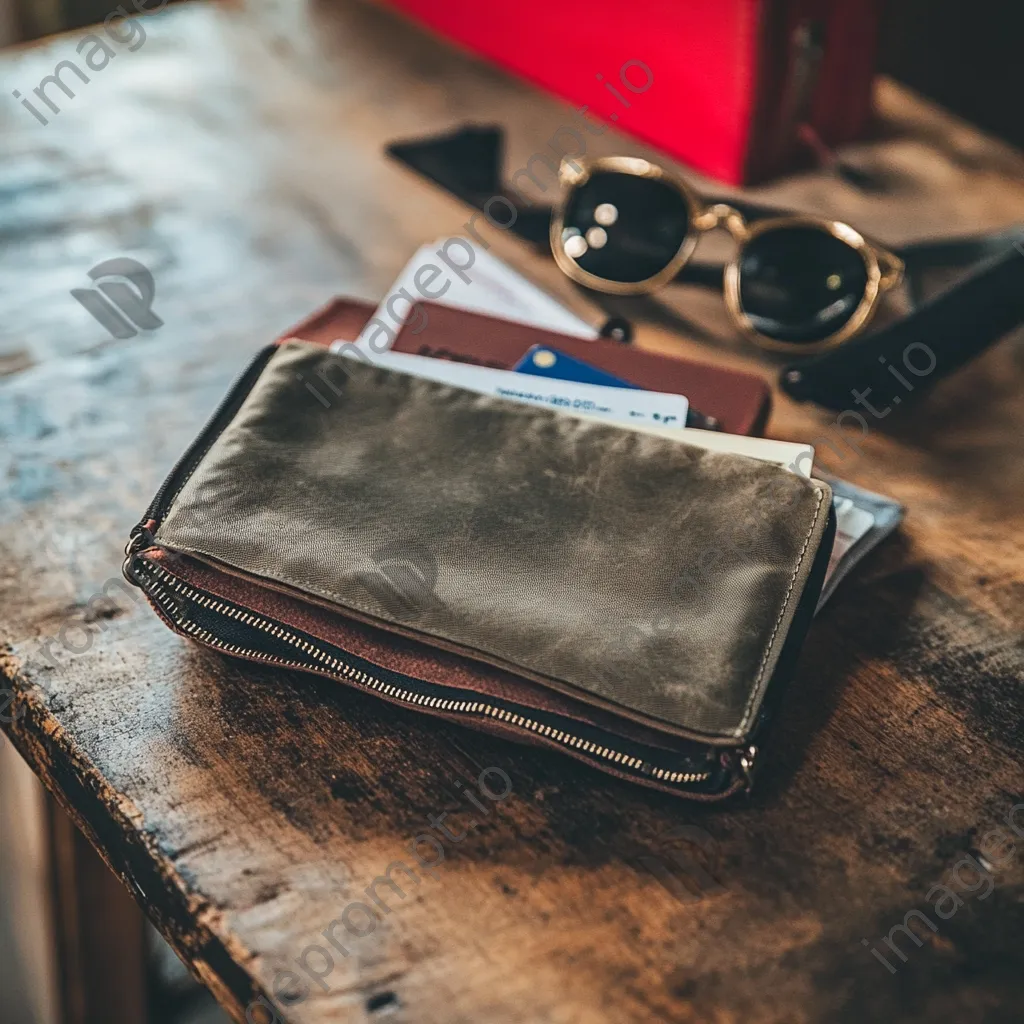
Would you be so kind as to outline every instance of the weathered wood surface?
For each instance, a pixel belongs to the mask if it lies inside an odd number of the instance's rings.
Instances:
[[[226,9],[186,4],[145,20],[146,43],[115,58],[43,127],[10,94],[31,89],[76,47],[76,36],[4,57],[0,112],[0,630],[2,671],[15,695],[4,729],[196,973],[240,1021],[252,999],[275,990],[287,1021],[544,1022],[988,1022],[1018,1020],[1024,994],[1024,838],[993,871],[994,891],[970,893],[948,921],[935,918],[925,895],[1023,799],[1021,698],[1024,573],[1024,338],[1007,339],[919,405],[875,423],[860,449],[821,460],[843,476],[902,499],[910,508],[905,528],[845,584],[815,625],[754,798],[708,809],[649,793],[560,758],[436,724],[320,681],[237,665],[174,638],[147,609],[111,587],[112,602],[90,600],[119,572],[122,541],[162,477],[254,348],[337,291],[376,297],[419,243],[460,231],[465,211],[382,158],[382,142],[472,118],[509,124],[516,167],[570,118],[566,109],[368,6],[276,3]],[[880,179],[872,196],[822,175],[799,175],[760,193],[771,200],[844,217],[886,242],[998,227],[1024,217],[1024,162],[1014,153],[882,82],[882,136],[849,156]],[[126,254],[154,272],[159,330],[116,341],[68,295],[96,262]],[[408,845],[443,810],[453,831],[480,823],[401,899],[389,891],[374,931],[333,951],[321,933],[396,858],[416,866]],[[691,325],[684,338],[645,326],[641,343],[774,373],[773,366],[732,336],[718,298],[683,290],[672,299]],[[937,920],[919,948],[897,933],[908,959],[893,976],[860,941],[876,943],[914,907]],[[509,775],[513,794],[483,817],[457,788],[493,765]],[[770,432],[795,439],[818,436],[834,417],[778,399]],[[551,267],[491,231],[493,248],[572,301],[579,301]],[[334,954],[325,992],[295,964],[312,943]],[[593,153],[639,148],[608,133],[592,140]],[[296,971],[310,994],[289,1006],[286,970]]]

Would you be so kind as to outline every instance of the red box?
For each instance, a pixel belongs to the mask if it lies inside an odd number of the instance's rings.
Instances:
[[[609,121],[698,170],[732,184],[751,184],[811,161],[807,136],[829,147],[860,137],[869,122],[880,0],[589,0],[584,4],[530,0],[388,0],[430,28]]]

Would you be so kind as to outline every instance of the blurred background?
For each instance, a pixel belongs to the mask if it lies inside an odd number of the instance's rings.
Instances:
[[[1018,145],[1024,145],[1024,117],[1021,113],[1020,53],[1024,40],[1024,5],[1016,0],[883,0],[878,70],[888,74],[983,128]],[[100,22],[113,7],[109,0],[0,0],[0,47]]]

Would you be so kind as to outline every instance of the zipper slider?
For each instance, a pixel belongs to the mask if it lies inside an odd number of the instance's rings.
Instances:
[[[122,566],[122,573],[127,581],[135,586],[140,586],[130,573],[129,568],[135,555],[140,551],[152,545],[154,539],[152,529],[157,525],[153,519],[147,519],[132,528],[124,550],[125,556]]]

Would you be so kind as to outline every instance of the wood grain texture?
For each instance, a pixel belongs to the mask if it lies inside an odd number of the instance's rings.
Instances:
[[[275,995],[288,1022],[730,1022],[988,1022],[1018,1020],[1024,995],[1024,838],[996,872],[993,892],[980,891],[916,945],[893,976],[866,949],[902,920],[1024,796],[1021,682],[1024,677],[1024,351],[1021,336],[1003,342],[916,406],[879,420],[859,448],[822,449],[826,467],[908,504],[906,527],[842,586],[813,629],[753,798],[710,809],[649,793],[562,758],[424,720],[323,681],[236,664],[174,638],[139,600],[104,582],[118,579],[123,540],[169,467],[254,350],[335,292],[378,296],[419,243],[460,231],[466,211],[382,157],[382,143],[473,119],[509,125],[512,167],[522,166],[571,115],[564,107],[362,3],[298,4],[264,1],[225,7],[182,5],[145,19],[146,44],[109,62],[43,127],[10,94],[28,93],[79,41],[74,35],[3,58],[0,98],[0,607],[0,668],[15,696],[3,728],[190,967],[239,1021],[254,998]],[[878,182],[870,195],[823,175],[804,175],[758,191],[759,198],[848,220],[887,243],[993,228],[1024,218],[1024,160],[884,81],[879,87],[882,133],[848,155]],[[348,939],[321,988],[295,961],[324,973],[322,932],[396,859],[417,867],[408,846],[444,810],[453,831],[478,823],[400,898],[388,890],[373,933]],[[116,342],[68,295],[96,262],[130,254],[154,272],[159,330]],[[639,343],[773,375],[776,366],[732,336],[719,298],[680,288]],[[777,396],[772,435],[813,440],[835,417]],[[491,230],[492,248],[572,304],[582,302],[550,265]],[[510,776],[512,796],[480,814],[459,790],[492,765]],[[591,152],[645,151],[610,131],[592,139]]]

